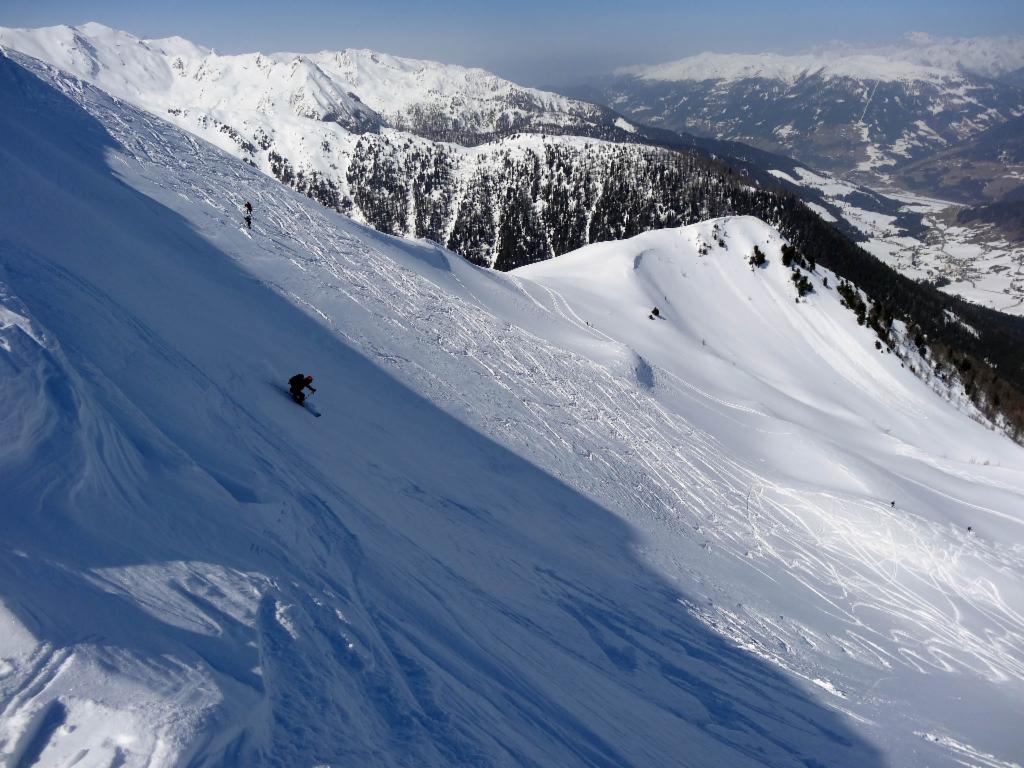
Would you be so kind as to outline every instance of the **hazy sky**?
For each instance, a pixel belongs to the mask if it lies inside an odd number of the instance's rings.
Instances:
[[[408,0],[290,0],[167,0],[160,2],[132,0],[0,0],[0,26],[37,26],[98,21],[143,37],[179,35],[226,53],[253,51],[307,51],[353,47],[366,47],[401,55],[479,66],[527,84],[567,84],[621,65],[665,61],[706,50],[727,52],[800,49],[839,39],[851,42],[892,42],[908,31],[922,31],[941,36],[969,36],[1024,33],[1024,0],[723,0],[700,2],[689,0],[523,0],[489,3],[458,0],[415,2]]]

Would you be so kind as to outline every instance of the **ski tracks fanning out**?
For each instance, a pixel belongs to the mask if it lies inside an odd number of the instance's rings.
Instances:
[[[200,195],[210,204],[211,227],[236,217],[244,196],[256,193],[258,251],[267,259],[289,258],[302,272],[293,289],[285,272],[274,278],[346,338],[433,400],[465,415],[495,438],[642,525],[653,518],[703,547],[722,548],[729,557],[774,558],[806,590],[823,598],[840,588],[846,598],[826,601],[857,638],[874,633],[855,615],[861,602],[905,624],[891,662],[931,671],[967,668],[995,679],[1024,680],[1024,652],[1013,636],[1024,628],[1022,616],[955,567],[957,559],[982,555],[980,541],[967,552],[949,541],[942,530],[902,510],[891,512],[882,503],[808,493],[778,485],[738,462],[712,437],[605,367],[568,353],[476,306],[458,300],[419,273],[385,259],[327,220],[333,215],[305,205],[210,148],[193,143],[194,162],[210,171],[181,179],[184,194]],[[182,148],[153,129],[137,160],[146,160],[164,184]],[[496,383],[521,407],[479,410],[480,394]],[[994,622],[981,637],[958,620],[961,600]],[[368,318],[359,328],[334,320],[338,303],[355,304]],[[662,396],[670,403],[688,395],[686,382],[662,375]],[[548,289],[554,313],[579,327],[582,321],[565,300]],[[116,137],[134,153],[139,131],[109,118]],[[434,348],[446,354],[429,356],[436,370],[422,367],[423,348]],[[385,238],[361,231],[375,246]],[[758,489],[751,508],[746,498],[751,488]],[[212,186],[188,189],[198,178]],[[604,335],[585,324],[585,332]]]

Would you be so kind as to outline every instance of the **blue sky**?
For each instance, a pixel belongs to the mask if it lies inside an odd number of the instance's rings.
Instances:
[[[529,84],[565,84],[620,65],[670,60],[705,50],[724,51],[796,50],[838,39],[854,42],[891,42],[910,30],[945,36],[967,36],[1024,33],[1024,0],[719,0],[712,2],[653,0],[520,0],[513,2],[378,0],[294,0],[287,2],[264,0],[166,0],[162,3],[127,0],[0,0],[0,26],[36,26],[96,20],[147,38],[177,34],[227,53],[281,50],[305,51],[351,47],[366,47],[403,55],[481,66]]]

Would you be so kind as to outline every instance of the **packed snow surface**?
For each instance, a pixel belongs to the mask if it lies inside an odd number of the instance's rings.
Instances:
[[[1014,766],[1024,753],[1024,517],[1024,452],[938,397],[890,354],[881,353],[817,271],[814,293],[797,303],[777,232],[754,218],[725,219],[596,246],[504,276],[480,269],[433,245],[386,238],[322,208],[209,145],[76,79],[22,57],[0,60],[0,404],[0,754],[9,766],[370,765]],[[282,382],[299,369],[314,374],[319,419],[288,400]],[[747,266],[755,244],[768,256],[763,269]],[[244,200],[255,206],[252,232],[241,225]]]

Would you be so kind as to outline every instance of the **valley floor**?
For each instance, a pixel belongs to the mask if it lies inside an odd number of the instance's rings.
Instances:
[[[836,177],[821,175],[800,167],[797,178],[781,171],[772,171],[775,175],[802,186],[820,191],[841,216],[867,239],[861,244],[866,250],[908,277],[935,282],[942,290],[995,310],[1024,316],[1024,244],[1009,242],[995,227],[984,225],[960,225],[955,222],[955,214],[961,207],[952,203],[896,189],[882,189],[880,193],[903,204],[897,214],[873,210],[858,199],[857,187]],[[905,230],[900,219],[908,214],[921,220],[921,225],[912,232]],[[825,220],[836,221],[834,214],[821,206],[811,205]]]

